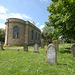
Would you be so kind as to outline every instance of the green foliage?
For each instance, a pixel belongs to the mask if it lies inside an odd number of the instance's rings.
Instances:
[[[0,41],[4,42],[5,40],[5,30],[4,29],[0,29]]]
[[[58,30],[57,30],[53,27],[50,26],[50,27],[46,25],[45,26],[43,29],[44,36],[47,37],[48,36],[50,40],[57,39],[59,38]]]
[[[35,53],[32,51],[34,51],[33,47],[28,47],[29,51],[28,49],[28,52],[23,52],[25,51],[21,48],[23,47],[5,47],[4,46],[5,50],[6,51],[0,50],[0,75],[74,75],[75,73],[75,58],[72,57],[72,54],[70,49],[69,49],[71,46],[71,44],[62,44],[60,45],[59,46],[59,53],[57,55],[57,65],[52,64],[45,62],[46,58],[46,54],[45,51],[47,47],[45,45],[45,49],[43,49],[39,48],[39,53]],[[16,50],[19,49],[19,51]]]
[[[44,29],[43,27],[42,37],[45,41],[46,45],[50,44],[51,42],[52,44],[52,40],[57,40],[58,39],[60,35],[59,36],[58,28],[57,30],[53,27],[50,26],[50,27],[46,25],[45,25]]]
[[[75,39],[75,0],[52,0],[52,4],[51,2],[48,8],[47,6],[47,9],[50,13],[49,18],[49,22],[46,22],[46,25],[51,26],[52,28],[52,26],[57,30],[58,29],[60,36],[61,34],[63,38],[71,39]]]
[[[45,43],[45,40],[43,39],[41,39],[41,44],[42,42]]]

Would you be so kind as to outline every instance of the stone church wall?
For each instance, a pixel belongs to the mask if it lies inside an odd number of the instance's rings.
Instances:
[[[9,28],[9,33],[8,37],[9,41],[8,39],[8,45],[22,45],[25,40],[24,37],[25,39],[24,33],[25,35],[24,28],[25,28],[24,25],[23,25],[19,23],[10,23]],[[14,26],[18,26],[19,30],[19,37],[17,38],[13,38],[13,28]]]
[[[32,44],[38,43],[39,45],[41,42],[42,41],[38,40],[38,32],[40,35],[40,31],[39,31],[36,29],[34,29],[36,28],[29,25],[29,31],[28,29],[29,34],[28,32],[29,36],[29,39],[28,37],[29,41],[27,42],[31,45]],[[32,37],[32,29],[33,31],[33,40]],[[37,41],[36,38],[36,31],[37,33]],[[40,36],[41,38],[41,35]]]

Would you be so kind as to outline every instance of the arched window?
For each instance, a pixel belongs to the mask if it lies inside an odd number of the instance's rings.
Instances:
[[[35,37],[37,41],[37,31]]]
[[[32,29],[32,39],[33,41],[34,32]]]
[[[38,35],[38,40],[40,40],[40,32]]]
[[[13,38],[18,38],[19,34],[19,31],[18,26],[15,26],[13,29]]]

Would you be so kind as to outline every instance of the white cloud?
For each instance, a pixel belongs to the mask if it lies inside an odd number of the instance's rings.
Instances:
[[[2,20],[6,20],[8,17],[8,15],[6,14],[0,14],[0,19]]]
[[[7,14],[0,14],[0,19],[2,20],[6,20],[8,18],[18,18],[22,19],[22,17],[19,13],[13,14],[15,13],[11,13]]]
[[[0,28],[6,29],[5,28],[5,24],[0,23]]]
[[[39,21],[38,23],[35,24],[38,25],[39,25]]]
[[[44,28],[45,25],[41,25],[40,28],[40,29]]]
[[[10,13],[8,16],[12,18],[18,18],[22,19],[23,18],[21,14],[19,13],[14,14],[16,13]]]
[[[48,2],[48,0],[39,0],[42,2]]]
[[[24,14],[23,16],[24,18],[32,20],[32,18]]]
[[[18,18],[22,19],[26,19],[30,20],[28,19],[32,20],[32,18],[24,14],[16,13],[8,13],[7,15],[7,11],[10,11],[8,9],[2,6],[0,6],[0,19],[2,20],[6,20],[8,18]]]
[[[6,13],[6,11],[10,11],[8,9],[3,7],[4,6],[0,6],[0,13]]]
[[[8,18],[18,18],[23,19],[23,18],[32,20],[32,18],[28,16],[20,14],[21,13],[11,13],[7,14],[0,14],[0,19],[2,20],[6,20]]]
[[[6,19],[9,18],[17,18],[21,19],[32,20],[32,18],[24,14],[16,13],[11,13],[7,12],[9,13],[6,12],[9,11],[8,9],[2,6],[0,6],[0,20],[3,20],[5,22]],[[0,24],[0,28],[4,28],[5,30],[5,24],[1,23]]]

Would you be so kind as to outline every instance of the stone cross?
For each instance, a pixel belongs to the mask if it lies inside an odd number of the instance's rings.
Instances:
[[[47,52],[46,57],[46,61],[50,63],[57,64],[57,60],[56,62],[57,56],[56,48],[53,44],[49,44],[47,48],[46,54]]]
[[[74,43],[71,47],[72,52],[72,56],[75,57],[75,45]]]
[[[39,53],[39,46],[40,45],[36,44],[34,46],[34,53]]]
[[[25,42],[24,44],[23,48],[24,46],[24,51],[28,52],[28,46]]]
[[[57,40],[54,40],[53,43],[55,45],[57,53],[59,51],[59,47],[58,42]]]

